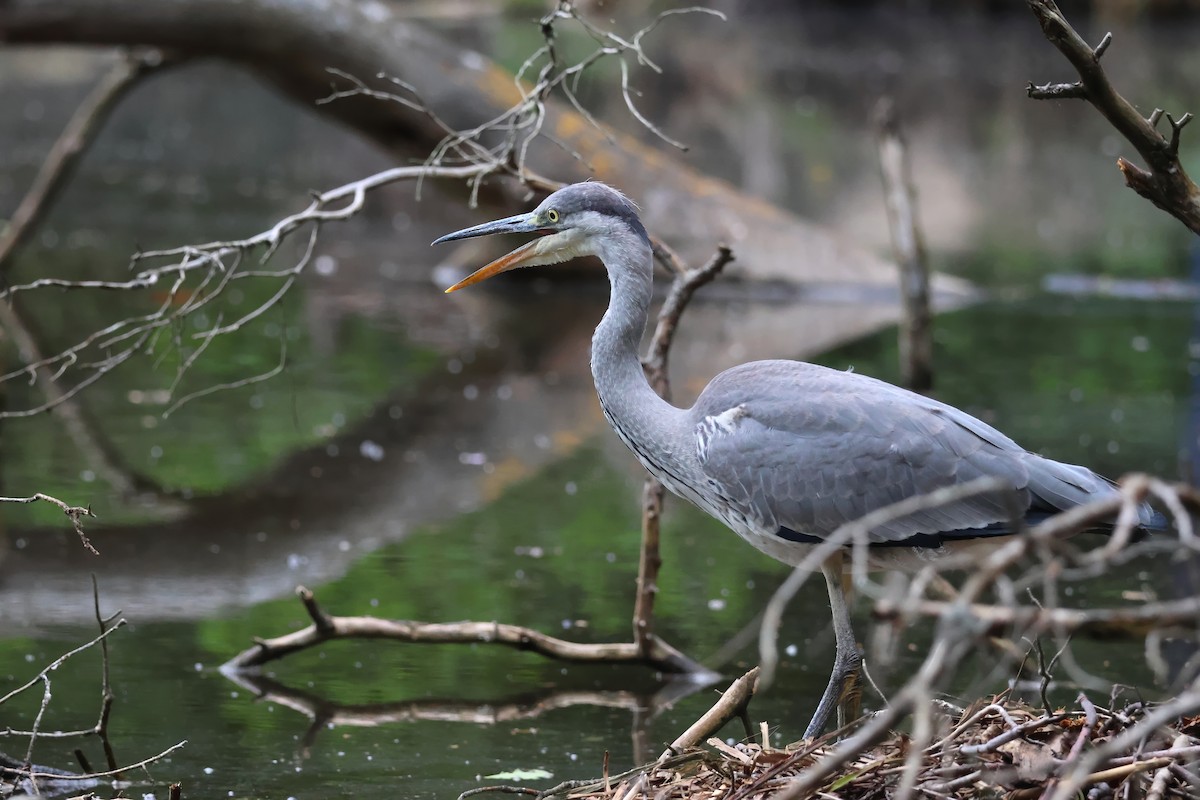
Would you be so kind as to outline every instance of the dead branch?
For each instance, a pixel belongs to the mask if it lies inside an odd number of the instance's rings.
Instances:
[[[565,661],[616,663],[644,665],[669,674],[684,674],[708,677],[711,672],[657,637],[653,637],[650,653],[644,654],[635,642],[583,644],[565,641],[522,626],[491,622],[428,623],[405,620],[389,620],[372,617],[338,617],[329,615],[321,609],[308,589],[299,586],[297,593],[313,622],[311,626],[277,638],[257,640],[255,645],[232,658],[222,666],[222,671],[238,671],[252,668],[334,639],[351,638],[385,639],[413,643],[442,644],[499,644]]]
[[[99,778],[116,777],[125,772],[143,768],[164,758],[187,744],[187,740],[182,740],[157,754],[137,762],[126,765],[118,769],[99,772],[74,774],[57,771],[26,771],[0,765],[0,774],[22,775],[35,779],[52,779],[59,782],[91,781]]]
[[[676,738],[659,757],[659,763],[669,758],[697,745],[721,729],[727,723],[736,717],[745,717],[747,707],[757,688],[759,668],[755,667],[733,682],[721,695],[717,702],[712,706],[685,731]]]
[[[1195,233],[1200,233],[1200,190],[1187,174],[1178,156],[1180,132],[1192,119],[1192,113],[1186,113],[1177,120],[1166,114],[1171,129],[1169,138],[1158,132],[1157,126],[1164,113],[1160,109],[1145,118],[1112,85],[1100,61],[1112,40],[1110,32],[1094,49],[1075,31],[1053,0],[1027,0],[1027,4],[1037,19],[1047,40],[1061,52],[1077,71],[1080,81],[1068,84],[1027,85],[1027,95],[1034,99],[1078,98],[1087,100],[1137,151],[1146,164],[1144,169],[1122,158],[1116,162],[1130,188],[1182,222]]]
[[[95,555],[99,555],[98,551],[94,548],[85,533],[82,526],[82,517],[96,517],[89,506],[85,507],[71,506],[55,497],[41,493],[37,493],[28,497],[0,497],[0,503],[10,503],[27,504],[40,501],[47,502],[59,507],[71,521],[76,532],[85,548]]]
[[[57,658],[27,682],[21,686],[0,697],[0,705],[1,705],[35,685],[48,674],[56,670],[68,659],[94,646],[105,639],[116,630],[126,624],[123,619],[119,619],[110,627],[92,640],[65,653]]]
[[[119,281],[42,278],[0,289],[0,299],[46,288],[103,291],[151,290],[165,284],[165,297],[155,302],[155,310],[140,316],[124,318],[95,331],[52,356],[38,358],[0,376],[0,384],[34,374],[51,374],[56,381],[72,368],[83,373],[70,388],[50,394],[45,402],[32,408],[0,411],[0,418],[32,416],[57,408],[134,356],[152,349],[159,336],[174,329],[185,319],[214,304],[234,281],[266,278],[280,282],[277,291],[257,307],[227,323],[218,313],[214,322],[191,338],[199,343],[198,349],[183,359],[171,384],[175,388],[196,360],[196,355],[217,336],[235,333],[277,305],[312,260],[320,223],[349,219],[362,209],[368,192],[391,183],[424,177],[467,179],[492,171],[494,165],[471,165],[459,167],[397,167],[317,195],[305,209],[281,219],[269,229],[242,240],[220,241],[138,253],[132,263],[139,268],[131,278]],[[244,255],[259,251],[258,265],[265,264],[292,234],[306,228],[310,231],[306,246],[290,265],[271,269],[243,269]],[[256,376],[178,398],[170,407],[171,412],[193,397],[265,379]]]
[[[734,257],[727,246],[719,244],[717,253],[704,265],[695,269],[687,269],[673,252],[661,243],[656,243],[655,254],[671,270],[674,277],[671,288],[659,314],[649,351],[642,363],[650,384],[659,395],[669,402],[671,397],[668,363],[669,352],[679,320],[695,292],[702,286],[713,280]],[[661,562],[659,545],[661,516],[666,491],[658,479],[648,475],[643,486],[642,501],[642,543],[640,552],[633,626],[634,640],[644,653],[651,652],[653,638],[653,610],[657,588],[657,577]]]
[[[29,741],[23,762],[18,763],[0,754],[0,775],[11,776],[14,780],[27,782],[34,794],[39,794],[39,780],[52,781],[59,789],[64,784],[95,781],[100,778],[111,777],[121,778],[123,772],[142,768],[168,755],[186,744],[185,740],[154,756],[123,767],[117,764],[108,733],[113,697],[110,680],[107,639],[112,633],[126,624],[124,618],[116,619],[116,615],[106,618],[100,614],[98,588],[93,577],[93,595],[96,621],[101,631],[95,638],[61,655],[28,681],[0,698],[0,706],[39,683],[43,686],[42,699],[29,731],[16,730],[10,727],[0,730],[0,736],[28,736]],[[52,699],[50,675],[72,657],[97,645],[101,647],[102,673],[101,706],[96,724],[87,730],[46,732],[41,730],[43,718]],[[80,749],[75,751],[85,769],[85,773],[73,773],[61,770],[33,766],[33,750],[39,738],[59,738],[93,735],[100,737],[109,769],[101,772],[90,771]]]
[[[895,103],[891,98],[884,98],[876,105],[875,118],[881,172],[887,215],[893,250],[899,268],[902,309],[899,334],[900,368],[905,386],[919,392],[928,392],[933,386],[933,364],[932,314],[930,304],[930,276],[923,240],[916,213],[916,195],[910,162]]]
[[[118,770],[118,765],[108,733],[108,727],[114,699],[110,678],[109,656],[107,638],[99,640],[102,660],[101,700],[100,711],[93,733],[100,739],[109,771]],[[101,634],[105,633],[120,614],[119,610],[107,618],[101,615],[98,584],[94,573],[92,579],[94,611],[95,619]]]

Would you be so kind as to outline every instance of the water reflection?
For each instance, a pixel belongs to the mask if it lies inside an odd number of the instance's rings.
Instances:
[[[713,685],[686,678],[677,678],[664,683],[654,691],[640,692],[624,690],[584,690],[549,687],[537,692],[496,699],[483,704],[455,699],[419,699],[401,702],[354,705],[339,703],[311,692],[290,687],[270,677],[251,673],[226,672],[225,676],[259,700],[285,707],[308,718],[309,724],[300,741],[302,758],[311,757],[313,747],[323,730],[350,727],[374,727],[423,722],[454,722],[475,725],[522,725],[532,734],[544,715],[579,706],[592,708],[623,709],[631,713],[631,741],[629,763],[638,764],[650,761],[658,755],[649,737],[649,724],[679,701]]]

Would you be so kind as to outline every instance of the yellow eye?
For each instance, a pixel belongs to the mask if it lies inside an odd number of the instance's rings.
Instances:
[[[559,214],[555,209],[551,209],[546,212],[546,217],[550,223],[557,223],[560,218]]]

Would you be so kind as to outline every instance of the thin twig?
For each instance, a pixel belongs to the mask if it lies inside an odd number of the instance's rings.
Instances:
[[[108,725],[114,700],[114,695],[111,687],[109,657],[107,639],[100,639],[102,666],[101,710],[93,732],[100,738],[109,771],[114,771],[118,769],[116,758],[108,733]],[[95,619],[101,634],[105,633],[113,619],[119,615],[120,611],[116,612],[107,619],[101,614],[97,579],[94,573],[92,579],[94,609]]]
[[[57,772],[22,772],[26,777],[52,779],[59,782],[76,781],[92,781],[99,778],[112,777],[147,766],[165,757],[186,745],[188,740],[184,739],[156,755],[131,764],[126,765],[118,769],[92,773],[70,774],[65,774]],[[0,766],[0,772],[16,772],[5,767]]]
[[[70,658],[92,647],[106,638],[118,629],[126,624],[124,619],[120,619],[104,632],[90,641],[67,652],[57,658],[27,682],[21,686],[0,697],[0,705],[27,690],[41,680],[43,676],[57,669]]]
[[[41,493],[36,493],[28,497],[0,497],[0,503],[8,503],[27,504],[40,501],[47,502],[59,507],[71,521],[77,534],[85,548],[95,555],[99,555],[84,532],[81,521],[83,517],[96,517],[90,507],[71,506],[55,497]]]

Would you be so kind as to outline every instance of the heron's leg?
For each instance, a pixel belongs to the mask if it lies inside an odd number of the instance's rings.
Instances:
[[[851,624],[849,607],[843,585],[842,555],[838,554],[823,565],[822,570],[826,582],[830,600],[835,638],[835,662],[828,685],[804,734],[806,738],[813,738],[821,734],[833,712],[837,708],[839,727],[858,718],[861,708],[861,656]]]

